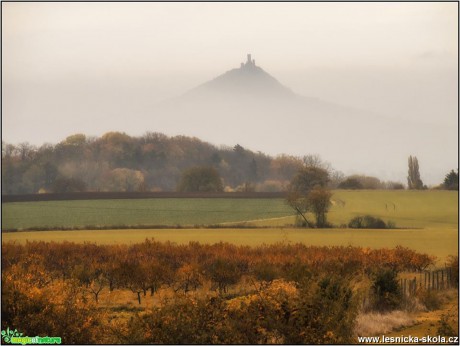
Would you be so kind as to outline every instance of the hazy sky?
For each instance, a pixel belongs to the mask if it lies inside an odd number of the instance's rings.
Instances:
[[[131,113],[146,114],[155,102],[178,95],[238,65],[251,52],[257,64],[297,93],[355,107],[367,109],[392,117],[457,126],[458,122],[457,60],[458,56],[458,3],[444,3],[194,3],[3,3],[2,7],[2,49],[3,67],[2,124],[3,140],[12,143],[27,141],[39,145],[45,142],[55,143],[75,132],[97,135],[113,130],[124,130],[132,135],[141,135],[125,129],[111,127],[111,118],[126,117],[128,123],[134,121]],[[160,128],[146,128],[146,130],[162,132]]]

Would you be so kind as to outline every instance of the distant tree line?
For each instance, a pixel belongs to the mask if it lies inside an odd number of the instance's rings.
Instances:
[[[416,156],[409,156],[408,161],[408,175],[407,179],[408,183],[408,189],[413,190],[422,190],[428,188],[421,179],[420,174],[420,170],[418,160]],[[457,171],[452,170],[448,173],[446,175],[443,182],[437,186],[433,187],[435,189],[458,190],[459,182],[458,169],[457,167]]]
[[[316,167],[328,172],[327,188],[356,189],[402,189],[406,187],[400,182],[384,182],[375,177],[360,175],[346,176],[321,160],[317,155],[296,156],[282,155],[274,157],[247,149],[238,144],[233,147],[222,146],[218,147],[193,137],[179,136],[170,137],[160,133],[148,133],[139,137],[134,137],[118,132],[110,132],[98,137],[88,137],[82,134],[71,135],[57,145],[45,144],[39,147],[24,143],[13,145],[2,141],[2,194],[23,194],[51,192],[108,191],[239,191],[247,192],[256,191],[276,192],[288,190],[291,181],[304,167]],[[419,188],[421,183],[417,158],[409,158],[409,188]],[[458,173],[452,172],[447,181],[441,184],[441,188],[452,189],[458,188]]]
[[[402,183],[398,182],[390,181],[385,182],[375,177],[362,175],[356,175],[356,174],[347,177],[336,186],[340,189],[356,190],[363,189],[385,189],[396,190],[405,189],[405,187]]]
[[[124,133],[110,132],[98,138],[78,134],[70,136],[56,145],[46,144],[36,147],[26,143],[15,145],[2,142],[2,194],[16,194],[50,192],[100,191],[163,191],[188,190],[187,184],[183,182],[185,173],[190,174],[190,170],[216,173],[222,183],[199,188],[232,191],[282,191],[285,186],[301,165],[301,158],[285,155],[271,157],[260,152],[254,152],[237,145],[233,147],[217,147],[194,138],[182,136],[169,137],[160,133],[148,133],[140,137],[132,137]]]

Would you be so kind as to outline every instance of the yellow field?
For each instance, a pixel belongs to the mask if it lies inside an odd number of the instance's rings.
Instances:
[[[93,242],[101,244],[128,243],[142,242],[147,238],[153,238],[159,241],[170,241],[180,244],[196,241],[207,243],[226,242],[242,245],[256,245],[280,242],[302,243],[310,245],[332,246],[347,245],[375,248],[393,248],[399,245],[436,256],[442,263],[448,255],[458,254],[458,233],[456,229],[406,229],[382,230],[332,229],[308,229],[286,228],[272,228],[270,229],[166,229],[144,230],[105,230],[20,232],[3,234],[3,241],[16,241],[22,243],[29,240],[57,241],[55,242],[70,241],[79,243],[88,242]]]

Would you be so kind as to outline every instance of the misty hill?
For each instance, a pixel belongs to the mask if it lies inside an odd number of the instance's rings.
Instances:
[[[349,173],[364,172],[388,179],[403,180],[406,175],[408,155],[420,155],[423,167],[437,167],[445,171],[449,170],[457,155],[445,155],[445,148],[456,148],[455,136],[442,136],[444,132],[457,130],[441,125],[426,125],[422,123],[403,121],[364,110],[352,108],[305,96],[298,95],[283,85],[248,57],[248,61],[172,100],[152,108],[150,124],[146,124],[147,128],[164,132],[173,135],[184,134],[201,138],[212,143],[238,143],[243,146],[262,151],[273,155],[280,154],[279,147],[289,154],[300,155],[317,153],[336,167]],[[439,138],[453,138],[442,143]]]
[[[271,75],[255,64],[255,60],[251,59],[251,55],[248,53],[246,63],[241,63],[240,67],[228,71],[212,80],[205,83],[188,92],[183,98],[198,97],[206,93],[225,94],[228,96],[247,97],[281,97],[292,98],[296,95],[289,89],[283,85]]]

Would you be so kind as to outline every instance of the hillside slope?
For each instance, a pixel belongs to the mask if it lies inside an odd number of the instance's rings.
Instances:
[[[408,155],[418,155],[424,167],[430,167],[430,179],[439,181],[442,172],[449,170],[457,155],[455,136],[445,135],[456,131],[442,124],[429,126],[422,123],[403,121],[364,110],[347,107],[322,100],[296,94],[248,58],[247,62],[189,91],[183,95],[157,106],[152,109],[150,127],[157,128],[169,134],[179,134],[192,135],[216,144],[237,144],[273,155],[282,152],[297,155],[316,153],[346,173],[359,172],[380,176],[387,179],[400,180],[406,176],[406,163]]]

